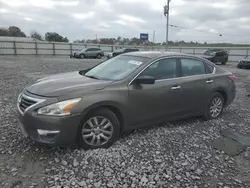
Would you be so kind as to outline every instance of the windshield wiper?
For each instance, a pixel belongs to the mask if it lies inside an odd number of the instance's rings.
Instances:
[[[99,80],[100,79],[94,76],[89,76],[85,75],[86,77]]]

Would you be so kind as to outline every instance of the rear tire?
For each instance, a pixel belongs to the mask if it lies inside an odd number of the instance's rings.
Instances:
[[[205,120],[208,120],[215,119],[221,116],[223,111],[225,99],[224,98],[219,92],[215,92],[212,96],[210,101],[209,102],[207,106],[206,111],[204,116]]]
[[[83,149],[87,150],[89,149],[106,148],[110,147],[117,139],[119,137],[120,129],[120,123],[118,119],[114,113],[108,109],[106,108],[102,108],[95,110],[85,117],[82,122],[80,126],[78,137],[79,144]],[[93,126],[93,128],[91,128],[91,123]]]

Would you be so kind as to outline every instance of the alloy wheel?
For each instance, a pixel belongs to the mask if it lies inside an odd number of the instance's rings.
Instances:
[[[210,115],[214,118],[218,117],[222,111],[223,107],[223,102],[221,98],[219,97],[215,97],[212,101],[210,107]]]
[[[111,138],[113,134],[113,126],[111,122],[111,121],[104,117],[100,116],[94,116],[96,117],[92,117],[86,121],[82,128],[82,137],[83,139],[88,145],[93,146],[101,146],[107,143]]]

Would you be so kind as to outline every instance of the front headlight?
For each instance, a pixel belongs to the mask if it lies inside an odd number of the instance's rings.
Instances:
[[[69,115],[71,114],[70,112],[72,108],[78,104],[81,99],[82,98],[74,98],[76,99],[72,99],[64,101],[63,101],[46,106],[39,109],[37,113],[43,115],[61,116]]]

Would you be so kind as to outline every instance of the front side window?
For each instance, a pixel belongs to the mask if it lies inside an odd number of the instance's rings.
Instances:
[[[85,74],[86,77],[90,77],[102,80],[119,80],[123,79],[128,76],[141,66],[146,62],[148,61],[148,58],[131,56],[118,56],[116,57],[108,60],[98,65],[90,70],[86,73]]]
[[[213,73],[214,70],[214,66],[211,65],[207,63],[207,73]]]
[[[185,58],[181,59],[181,64],[182,76],[189,76],[205,74],[206,73],[204,63],[198,60],[192,59],[183,59]]]
[[[143,72],[142,72],[140,76],[149,76],[153,77],[157,80],[168,79],[177,77],[177,64],[176,59],[172,58],[173,59],[163,59],[156,62],[151,65]]]

